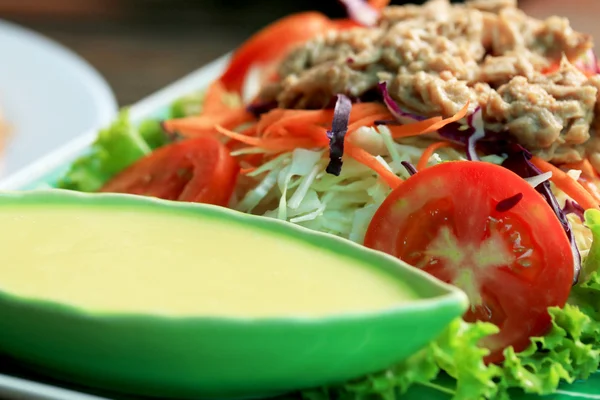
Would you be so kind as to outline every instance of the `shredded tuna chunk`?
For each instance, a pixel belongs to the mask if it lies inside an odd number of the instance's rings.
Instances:
[[[446,80],[438,76],[423,72],[419,72],[413,75],[405,74],[397,75],[391,82],[390,89],[401,103],[417,113],[428,116],[445,115],[452,115],[458,112],[468,100],[471,104],[471,106],[474,110],[477,101],[474,91],[467,86],[466,82],[460,81],[453,77]]]
[[[377,27],[329,33],[309,42],[293,51],[282,63],[279,69],[280,81],[263,89],[260,96],[265,100],[276,100],[280,107],[295,108],[317,108],[329,106],[338,92],[357,98],[374,91],[379,81],[387,81],[390,94],[406,110],[426,116],[452,116],[469,101],[472,109],[481,105],[486,130],[506,133],[544,159],[559,163],[577,161],[587,156],[600,168],[600,143],[595,136],[600,127],[599,77],[589,78],[573,64],[592,48],[592,37],[572,30],[567,19],[556,17],[540,20],[529,17],[516,7],[516,0],[473,0],[453,6],[448,0],[430,0],[422,6],[410,5],[386,7],[383,11]]]

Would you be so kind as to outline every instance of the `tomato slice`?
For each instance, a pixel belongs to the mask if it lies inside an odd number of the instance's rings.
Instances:
[[[465,161],[442,163],[419,172],[405,181],[387,197],[375,214],[367,230],[364,245],[388,253],[463,289],[469,298],[471,306],[463,318],[468,321],[482,320],[496,324],[500,329],[499,333],[484,339],[482,344],[491,350],[485,362],[498,362],[503,360],[502,350],[512,345],[517,352],[529,346],[529,337],[546,334],[552,322],[547,309],[551,306],[564,306],[569,295],[574,273],[574,262],[567,235],[550,207],[536,190],[512,171],[490,163]],[[496,207],[502,200],[522,195],[521,200],[511,207]]]
[[[240,92],[249,69],[254,65],[272,64],[282,59],[293,46],[303,43],[328,30],[338,28],[327,16],[317,12],[304,12],[291,15],[277,20],[261,30],[250,38],[237,50],[233,53],[232,58],[226,70],[221,77],[220,80],[228,91]],[[347,26],[340,26],[340,28],[347,28]]]
[[[217,139],[212,137],[200,137],[163,146],[139,160],[110,180],[100,191],[104,192],[125,193],[156,197],[169,200],[177,200],[227,206],[232,195],[240,169],[236,161],[230,154],[228,148]]]

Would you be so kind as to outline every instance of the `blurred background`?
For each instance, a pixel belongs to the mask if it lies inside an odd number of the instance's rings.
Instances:
[[[72,49],[84,58],[102,73],[112,87],[121,106],[132,103],[205,64],[237,46],[248,36],[271,21],[292,12],[313,9],[322,11],[332,17],[340,17],[345,15],[343,7],[335,0],[312,0],[290,1],[255,0],[0,0],[0,18],[15,22],[40,32]],[[541,17],[557,14],[569,17],[574,28],[591,33],[600,41],[600,25],[595,21],[600,13],[600,0],[520,0],[520,7],[532,14]],[[392,4],[401,4],[405,2],[396,0]]]

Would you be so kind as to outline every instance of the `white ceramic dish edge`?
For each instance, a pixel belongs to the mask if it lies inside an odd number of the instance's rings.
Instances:
[[[0,398],[8,400],[19,400],[23,399],[34,400],[111,400],[106,398],[86,394],[28,380],[0,374]]]
[[[178,98],[196,89],[201,89],[218,76],[224,67],[230,55],[226,54],[212,62],[149,96],[129,107],[130,117],[133,123],[138,123],[154,111],[169,104]],[[17,190],[29,182],[36,180],[46,172],[55,168],[67,162],[72,161],[93,142],[97,135],[99,129],[92,129],[37,160],[28,166],[0,180],[0,190]]]
[[[61,44],[35,31],[6,20],[0,19],[0,32],[9,38],[4,38],[9,46],[24,42],[26,51],[37,50],[39,56],[49,56],[54,63],[67,70],[79,84],[76,94],[86,96],[86,103],[96,108],[92,111],[87,110],[90,118],[87,124],[81,120],[77,120],[76,125],[86,125],[90,128],[107,123],[113,119],[118,107],[115,96],[110,87],[102,75],[80,56]],[[26,132],[18,132],[18,136],[11,138],[7,146],[7,153],[2,156],[0,163],[1,167],[0,176],[8,176],[23,168],[34,160],[33,158],[53,151],[65,143],[64,134],[56,136],[54,140],[45,139],[38,144],[31,147],[31,126],[27,125]],[[13,123],[11,116],[18,119],[22,117],[22,106],[12,110],[18,115],[9,115],[10,113],[3,113],[9,126]],[[69,128],[68,133],[81,134]],[[68,91],[72,91],[74,87],[67,87]],[[52,129],[56,129],[55,124]]]

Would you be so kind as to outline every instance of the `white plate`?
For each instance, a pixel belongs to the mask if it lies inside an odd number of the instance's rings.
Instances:
[[[85,151],[97,136],[98,129],[94,128],[83,132],[74,139],[56,149],[19,170],[0,180],[0,190],[20,190],[47,176],[61,170]],[[220,74],[228,61],[229,53],[188,75],[129,107],[129,115],[132,123],[136,124],[169,106],[175,100],[184,95],[204,88]]]
[[[0,163],[0,177],[11,174],[88,130],[107,123],[116,113],[117,105],[114,95],[105,80],[85,61],[60,45],[34,32],[0,19],[0,111],[13,129]]]

